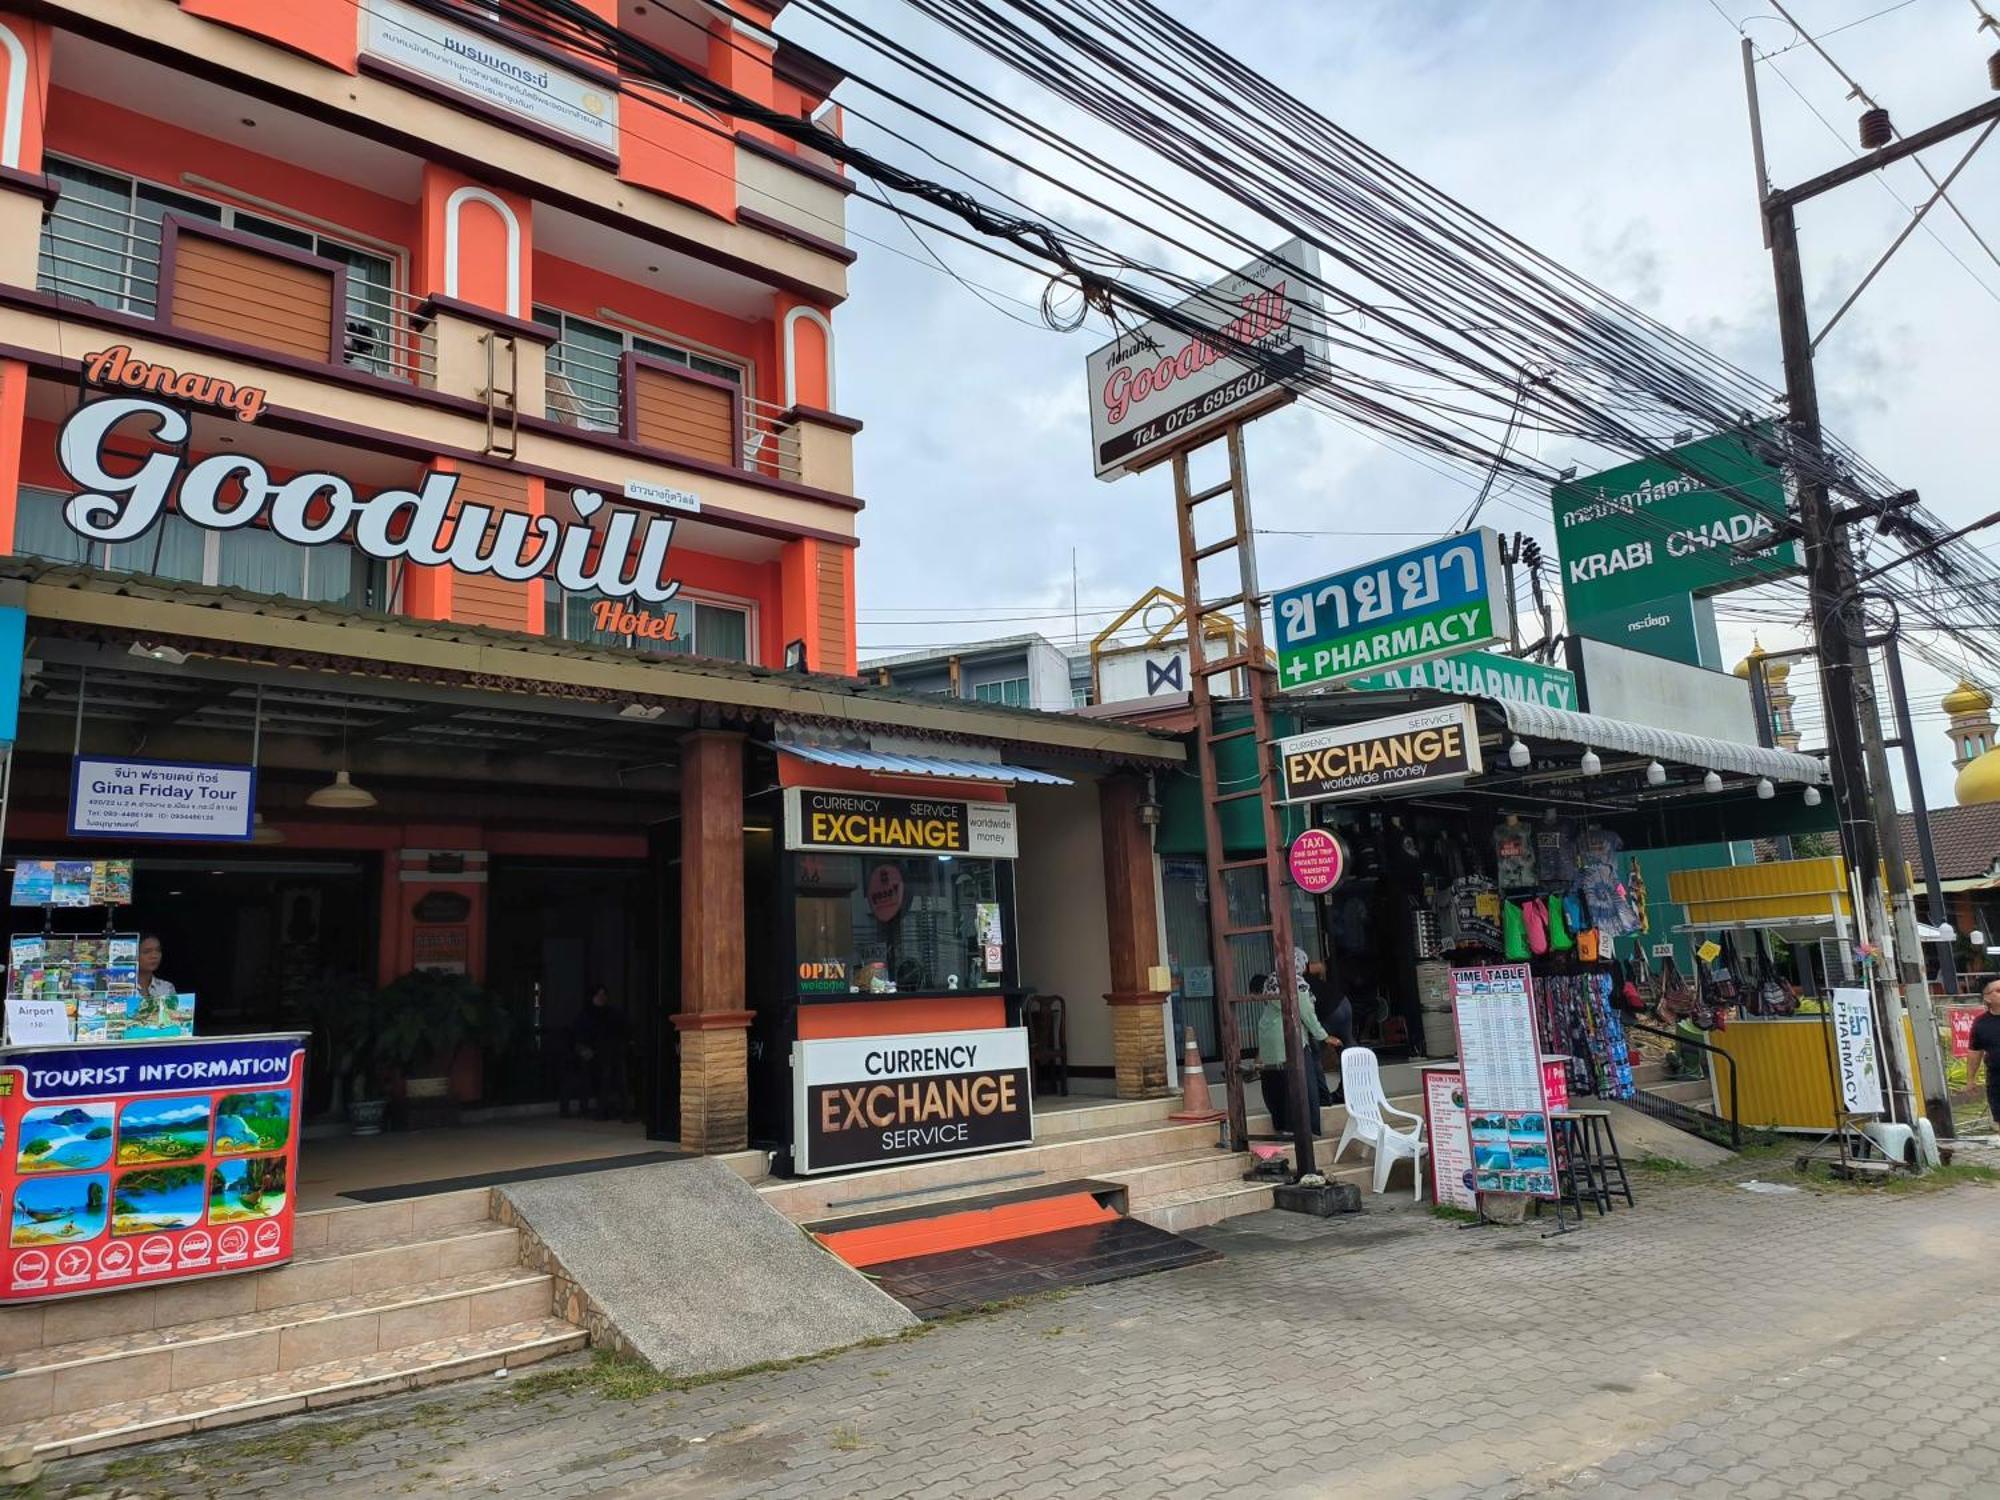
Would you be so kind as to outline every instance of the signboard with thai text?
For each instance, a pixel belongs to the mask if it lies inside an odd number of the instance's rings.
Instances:
[[[1876,1115],[1885,1112],[1880,1059],[1868,989],[1836,987],[1830,991],[1829,1019],[1833,1029],[1834,1049],[1844,1111],[1851,1115]]]
[[[1033,1127],[1026,1030],[1020,1027],[985,1030],[796,1041],[792,1052],[795,1097],[794,1166],[801,1173],[903,1162],[1032,1143]]]
[[[1726,433],[1674,448],[1669,456],[1646,459],[1556,485],[1552,491],[1558,557],[1567,615],[1573,622],[1673,596],[1711,594],[1787,575],[1804,566],[1799,543],[1778,540],[1777,528],[1787,513],[1782,472],[1759,456],[1742,434]],[[1749,550],[1759,539],[1770,539],[1766,550]]]
[[[0,1053],[0,1185],[7,1202],[8,1238],[0,1256],[0,1302],[30,1301],[274,1266],[291,1258],[304,1061],[303,1034],[9,1049]]]
[[[1295,239],[1177,305],[1172,321],[1157,318],[1130,330],[1086,357],[1093,459],[1098,478],[1115,478],[1138,470],[1220,427],[1281,403],[1326,360],[1325,307],[1317,288],[1317,251],[1301,239]]]
[[[1511,626],[1511,609],[1502,571],[1498,534],[1484,526],[1273,594],[1280,687],[1289,690],[1375,673],[1508,639]]]
[[[68,830],[72,836],[198,842],[246,841],[252,838],[257,774],[253,766],[80,755],[73,758]]]
[[[552,65],[542,57],[500,44],[484,33],[392,0],[373,0],[361,8],[360,52],[364,68],[371,62],[556,133],[567,136],[615,156],[620,148],[616,85],[596,82]]]
[[[805,851],[1012,858],[1018,857],[1018,835],[1013,804],[998,802],[972,802],[793,787],[784,791],[786,849]]]
[[[1469,703],[1452,705],[1289,737],[1276,742],[1283,801],[1312,802],[1367,793],[1398,795],[1455,784],[1483,770],[1475,709]]]

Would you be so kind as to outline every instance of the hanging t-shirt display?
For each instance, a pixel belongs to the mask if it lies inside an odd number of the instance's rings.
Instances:
[[[1618,857],[1623,848],[1622,839],[1613,831],[1595,825],[1584,830],[1577,842],[1578,886],[1588,907],[1592,923],[1606,936],[1628,936],[1641,930],[1637,912],[1621,880]]]
[[[1501,947],[1501,900],[1494,882],[1482,876],[1472,875],[1459,878],[1448,889],[1443,913],[1444,945],[1447,950],[1468,947],[1499,951]]]
[[[1534,831],[1536,861],[1541,880],[1552,885],[1568,884],[1577,876],[1577,832],[1575,824],[1568,820],[1538,823]]]
[[[1496,858],[1498,887],[1505,892],[1533,888],[1537,880],[1537,862],[1535,845],[1530,830],[1515,818],[1510,818],[1494,829],[1493,842]]]

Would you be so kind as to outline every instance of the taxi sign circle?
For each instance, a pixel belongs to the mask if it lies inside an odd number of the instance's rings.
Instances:
[[[1288,865],[1294,882],[1308,894],[1321,895],[1330,891],[1341,881],[1347,862],[1347,852],[1338,837],[1325,828],[1307,828],[1293,840],[1288,850]]]

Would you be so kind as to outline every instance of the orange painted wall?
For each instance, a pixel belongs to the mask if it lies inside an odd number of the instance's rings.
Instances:
[[[620,178],[696,206],[733,223],[737,205],[734,140],[728,125],[684,103],[651,90],[629,88],[620,98]]]
[[[472,198],[461,202],[458,209],[458,281],[453,295],[462,301],[527,318],[534,298],[532,212],[529,200],[429,162],[423,167],[420,203],[419,253],[415,256],[412,289],[418,296],[451,290],[446,264],[447,240],[447,211],[452,195],[462,188],[476,188],[493,195],[510,208],[519,227],[519,289],[517,305],[510,310],[506,293],[508,252],[505,220],[492,206]]]
[[[181,173],[194,172],[392,244],[408,247],[415,243],[418,225],[416,205],[298,167],[279,159],[57,87],[50,92],[47,139],[50,150],[207,197],[228,198],[226,193],[182,187]]]
[[[24,410],[28,384],[28,367],[20,361],[0,360],[0,547],[9,553],[13,550],[19,486],[22,481],[23,443],[7,443],[2,435],[24,431]]]
[[[326,0],[181,0],[183,11],[263,37],[283,47],[317,59],[351,74],[357,71],[357,26],[354,12],[347,5]]]
[[[25,75],[20,135],[14,159],[3,164],[29,172],[41,171],[49,91],[51,28],[30,21],[10,12],[0,12],[0,22],[21,45],[25,55]],[[0,89],[11,88],[11,53],[0,47]]]

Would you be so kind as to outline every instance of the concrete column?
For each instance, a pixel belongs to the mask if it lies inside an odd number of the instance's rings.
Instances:
[[[1099,803],[1104,855],[1105,906],[1112,991],[1104,996],[1111,1010],[1117,1091],[1120,1098],[1154,1097],[1169,1091],[1163,1008],[1168,992],[1152,988],[1154,970],[1160,963],[1160,939],[1154,895],[1151,838],[1137,811],[1143,799],[1143,780],[1126,774],[1099,784]]]
[[[743,784],[744,736],[734,732],[700,731],[684,737],[681,747],[682,950],[680,1011],[673,1019],[680,1033],[681,1089],[680,1145],[686,1150],[713,1155],[747,1147],[747,1029],[754,1017],[745,1007]]]

